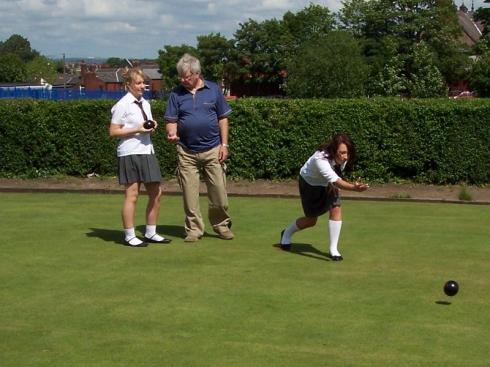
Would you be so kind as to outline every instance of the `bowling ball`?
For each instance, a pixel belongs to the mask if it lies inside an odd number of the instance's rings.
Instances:
[[[457,282],[453,280],[450,280],[446,282],[443,289],[445,294],[448,296],[453,296],[457,294],[459,289],[459,286]]]

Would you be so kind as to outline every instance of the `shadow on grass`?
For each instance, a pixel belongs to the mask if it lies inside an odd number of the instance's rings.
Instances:
[[[111,243],[120,245],[124,245],[124,231],[120,229],[91,228],[90,227],[90,232],[86,233],[86,237],[91,237],[98,238]],[[165,237],[169,236],[176,237],[182,237],[184,232],[184,227],[180,226],[170,225],[158,225],[157,228],[157,232]],[[141,225],[136,227],[136,234],[141,240],[145,232],[145,226]]]
[[[182,238],[185,232],[185,230],[183,226],[171,225],[157,225],[157,233],[165,237],[169,236],[170,237],[180,237]],[[146,229],[145,225],[141,225],[136,227],[137,232],[138,232],[144,235]]]
[[[101,239],[107,242],[116,243],[114,244],[124,245],[124,232],[121,230],[108,229],[98,228],[90,228],[90,232],[86,233],[87,238],[88,237],[93,237]]]
[[[124,245],[124,231],[120,229],[91,228],[90,227],[90,232],[86,233],[86,237],[92,237],[101,239],[107,242],[120,245]],[[183,226],[169,225],[157,225],[157,232],[165,237],[170,237],[185,238],[185,230]],[[141,239],[144,235],[145,231],[145,225],[140,225],[135,228],[137,236]],[[220,237],[216,234],[212,234],[205,232],[203,237],[218,238]]]
[[[157,232],[165,237],[169,236],[170,237],[184,238],[185,236],[185,230],[184,226],[170,225],[158,225],[157,228]],[[143,234],[145,233],[145,225],[141,225],[136,227],[136,230]],[[211,234],[207,232],[205,232],[203,236],[204,237],[219,238],[219,236],[215,234]]]
[[[314,259],[326,261],[332,261],[329,257],[327,252],[324,252],[319,250],[310,244],[302,243],[292,243],[290,251],[284,251],[294,254],[312,258]],[[280,244],[274,244],[273,246],[281,250]]]
[[[444,301],[438,300],[440,301],[436,301],[435,303],[441,305],[447,305],[445,306],[451,305],[451,302],[445,301]]]

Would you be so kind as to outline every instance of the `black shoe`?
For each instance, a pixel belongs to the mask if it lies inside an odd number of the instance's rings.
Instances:
[[[342,261],[343,259],[344,258],[340,255],[336,256],[329,254],[328,257],[333,261]]]
[[[148,245],[147,243],[143,242],[139,244],[135,245],[130,244],[130,242],[129,241],[130,241],[134,238],[136,237],[134,237],[127,241],[125,239],[124,244],[124,246],[133,247],[147,247]]]
[[[282,241],[283,235],[285,230],[282,230],[280,237],[280,243],[279,241],[280,247],[281,249],[285,251],[290,251],[291,249],[291,244],[283,244]]]
[[[162,236],[164,238],[161,241],[155,240],[152,238],[156,235],[154,235],[150,238],[144,236],[145,241],[152,243],[163,244],[168,244],[173,240],[169,239],[168,239]]]

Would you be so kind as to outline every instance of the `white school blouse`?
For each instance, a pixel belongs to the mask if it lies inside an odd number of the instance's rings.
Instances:
[[[111,123],[121,125],[128,128],[134,128],[139,126],[145,121],[141,110],[138,105],[133,102],[138,100],[129,92],[124,96],[111,109],[112,116]],[[120,138],[117,149],[117,156],[119,157],[137,154],[155,154],[149,133],[139,133],[129,137]],[[153,120],[150,104],[143,98],[141,98],[143,108],[148,118]]]
[[[330,160],[327,154],[322,151],[316,151],[305,163],[300,170],[301,177],[309,184],[313,186],[329,186],[329,184],[336,182],[340,177],[334,170],[335,162],[334,160]],[[340,167],[343,172],[347,163],[347,160]]]

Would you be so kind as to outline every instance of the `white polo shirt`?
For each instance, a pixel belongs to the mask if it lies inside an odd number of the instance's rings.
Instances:
[[[111,109],[112,116],[111,123],[113,124],[122,125],[127,128],[134,128],[139,126],[145,121],[141,110],[135,102],[137,99],[129,92],[124,96]],[[117,151],[117,156],[119,157],[136,154],[153,154],[154,150],[149,133],[139,133],[130,137],[120,138],[119,141]],[[149,119],[153,120],[150,104],[143,98],[141,98],[143,108],[148,118]]]
[[[322,151],[316,151],[306,162],[302,167],[300,171],[301,177],[309,184],[313,186],[326,186],[337,181],[340,178],[334,170],[335,162],[334,160],[330,160],[327,154]],[[347,163],[347,160],[340,167],[343,172]]]

